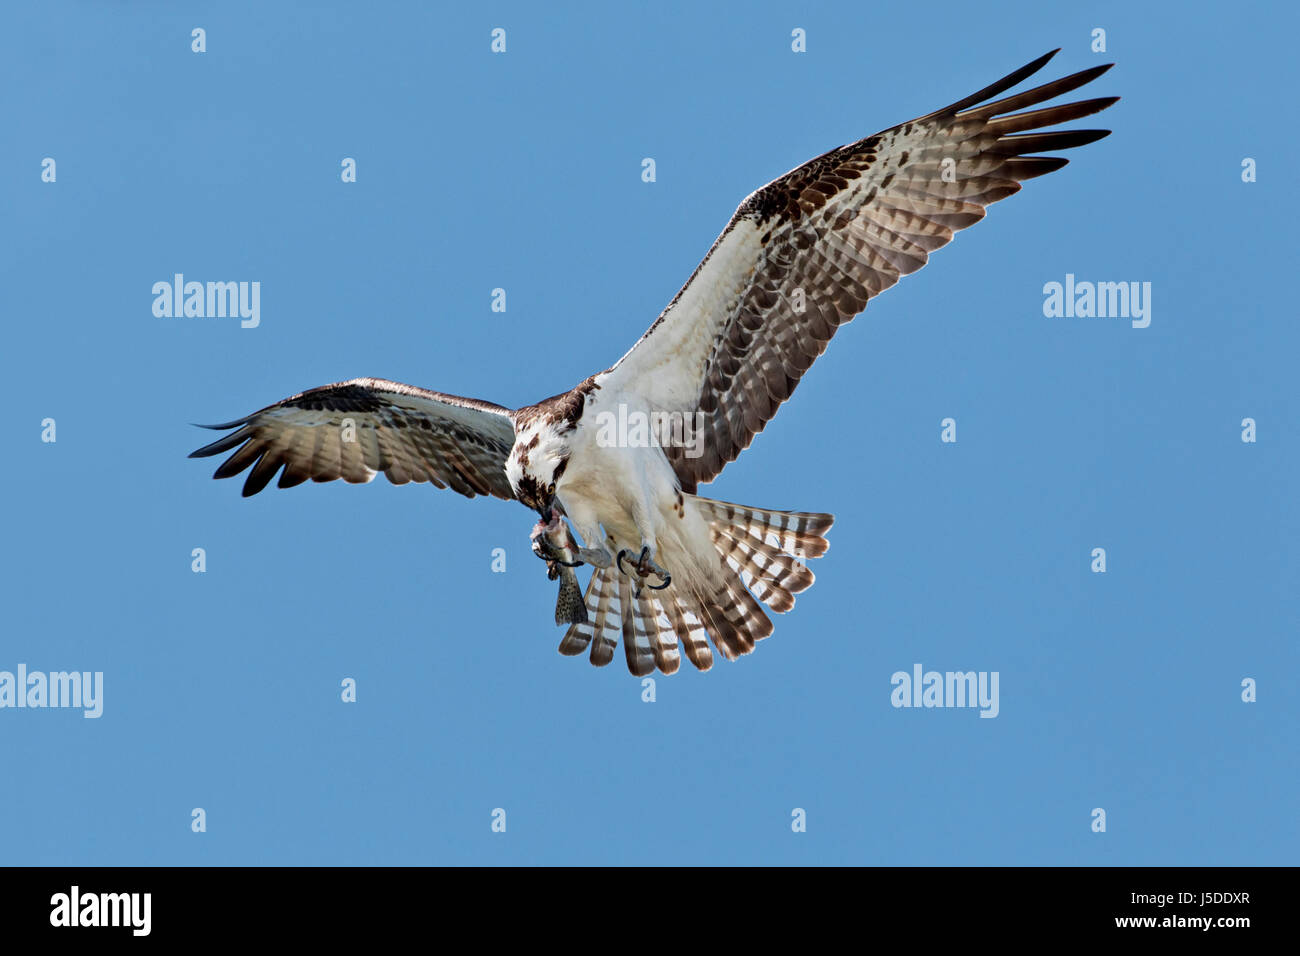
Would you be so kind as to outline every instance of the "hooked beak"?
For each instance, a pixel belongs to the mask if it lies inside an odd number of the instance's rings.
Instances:
[[[553,519],[553,507],[554,499],[550,498],[538,511],[543,523],[549,525]]]

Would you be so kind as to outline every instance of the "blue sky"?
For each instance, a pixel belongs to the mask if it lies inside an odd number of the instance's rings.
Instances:
[[[1296,862],[1297,393],[1294,300],[1294,11],[1275,5],[1002,4],[997,14],[966,4],[751,4],[740,10],[662,3],[639,8],[315,4],[50,4],[6,8],[0,42],[7,147],[0,153],[7,393],[1,669],[103,671],[103,713],[0,709],[6,864],[868,863],[895,864],[1279,864]],[[705,493],[755,505],[836,513],[817,583],[749,658],[659,679],[653,704],[618,659],[603,671],[555,653],[554,588],[528,550],[529,511],[419,486],[312,484],[247,499],[186,454],[209,438],[188,423],[230,420],[310,386],[367,374],[519,406],[565,389],[619,357],[677,291],[746,193],[819,152],[953,102],[1058,45],[1043,80],[1112,60],[1119,65],[1082,95],[1124,97],[1093,122],[1116,132],[1005,202],[845,328],[765,433]],[[154,317],[151,286],[179,272],[193,279],[260,281],[261,323]],[[891,674],[923,668],[999,672],[1000,713],[891,707]],[[1152,323],[1043,317],[1043,285],[1065,278],[1152,283]],[[507,53],[489,52],[492,28],[506,29]],[[343,157],[357,160],[357,183],[340,182]],[[807,30],[807,53],[791,52],[791,29]],[[507,549],[507,573],[491,572],[492,549]],[[945,417],[957,420],[957,443],[939,441]],[[206,29],[206,53],[191,52],[192,28]],[[1258,182],[1242,183],[1243,158],[1256,159]],[[642,158],[656,159],[657,182],[641,181]],[[1089,570],[1096,547],[1106,548],[1106,574]],[[505,314],[489,308],[496,287],[508,290]],[[191,572],[192,549],[206,549],[207,571]],[[357,702],[339,700],[346,677],[357,680]],[[1106,29],[1107,53],[1090,50],[1095,27]]]

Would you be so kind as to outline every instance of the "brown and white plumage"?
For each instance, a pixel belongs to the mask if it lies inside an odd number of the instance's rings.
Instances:
[[[232,477],[252,466],[243,488],[245,497],[261,491],[282,467],[278,487],[291,487],[311,479],[320,483],[341,478],[350,483],[368,483],[381,471],[392,483],[429,482],[440,488],[448,487],[468,497],[490,495],[508,500],[514,497],[503,467],[515,440],[510,410],[490,403],[447,395],[380,379],[362,378],[311,389],[234,421],[203,428],[235,430],[189,456],[206,457],[237,449],[216,471],[215,478]]]
[[[1117,101],[1113,96],[1016,113],[1087,84],[1110,68],[1095,67],[987,104],[1047,64],[1054,51],[950,106],[821,155],[754,192],[744,200],[699,267],[642,339],[610,370],[595,379],[601,386],[634,388],[655,409],[705,413],[705,455],[692,461],[677,447],[668,453],[685,490],[711,480],[761,432],[838,329],[864,309],[870,299],[926,264],[930,254],[983,217],[987,206],[1018,191],[1021,182],[1065,166],[1065,158],[1029,155],[1079,146],[1107,136],[1108,130],[1039,131],[1099,111]]]
[[[613,568],[595,571],[587,591],[588,620],[571,625],[560,643],[560,653],[573,656],[590,648],[590,662],[599,666],[609,662],[620,637],[623,642],[629,671],[639,677],[659,670],[668,675],[679,669],[681,651],[699,670],[709,670],[714,660],[705,636],[711,635],[721,654],[730,661],[753,650],[755,642],[771,634],[773,628],[757,601],[780,613],[793,609],[796,594],[813,585],[815,577],[802,561],[824,555],[829,546],[824,536],[834,521],[830,514],[775,512],[710,499],[694,498],[707,520],[713,546],[721,563],[736,574],[720,577],[718,589],[708,594],[693,588],[657,592],[644,587],[636,594],[627,577]]]
[[[232,432],[192,454],[201,457],[233,451],[215,477],[229,477],[251,468],[243,494],[259,492],[281,468],[280,487],[316,480],[370,481],[381,470],[395,483],[424,480],[465,494],[517,499],[551,522],[556,511],[568,518],[582,539],[581,558],[596,567],[584,596],[588,619],[568,628],[559,651],[607,664],[621,640],[630,672],[676,672],[683,656],[702,671],[712,666],[714,648],[728,660],[747,654],[773,627],[759,603],[785,613],[814,579],[805,561],[825,554],[831,515],[767,510],[697,497],[698,485],[711,481],[763,430],[841,325],[863,310],[871,298],[927,263],[930,254],[984,216],[986,207],[1018,191],[1022,182],[1063,167],[1066,159],[1038,154],[1081,146],[1107,135],[1108,130],[1049,130],[1112,105],[1117,96],[1043,107],[1107,71],[1101,65],[1010,96],[1002,95],[1047,64],[1051,53],[952,105],[819,156],[763,187],[744,200],[699,267],[645,334],[619,362],[558,396],[516,410],[376,379],[358,379],[306,392],[221,427]],[[602,417],[671,413],[699,427],[698,442],[609,446],[597,428]],[[640,555],[629,570],[622,555]],[[663,589],[647,583],[657,573]]]

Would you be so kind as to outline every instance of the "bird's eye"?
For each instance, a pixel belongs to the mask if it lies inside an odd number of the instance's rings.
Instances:
[[[556,485],[553,481],[549,486],[547,491],[548,495],[553,496],[555,493]]]

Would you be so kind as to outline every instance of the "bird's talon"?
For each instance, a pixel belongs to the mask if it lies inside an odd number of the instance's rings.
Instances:
[[[635,593],[639,595],[640,589],[646,578],[652,575],[662,578],[662,583],[658,585],[643,585],[653,590],[663,590],[671,585],[671,576],[665,569],[661,568],[650,559],[650,548],[644,546],[637,560],[631,567],[631,572],[622,565],[625,557],[630,559],[630,552],[627,548],[620,550],[617,557],[617,565],[620,572],[632,576],[632,571],[641,580],[638,584]]]

